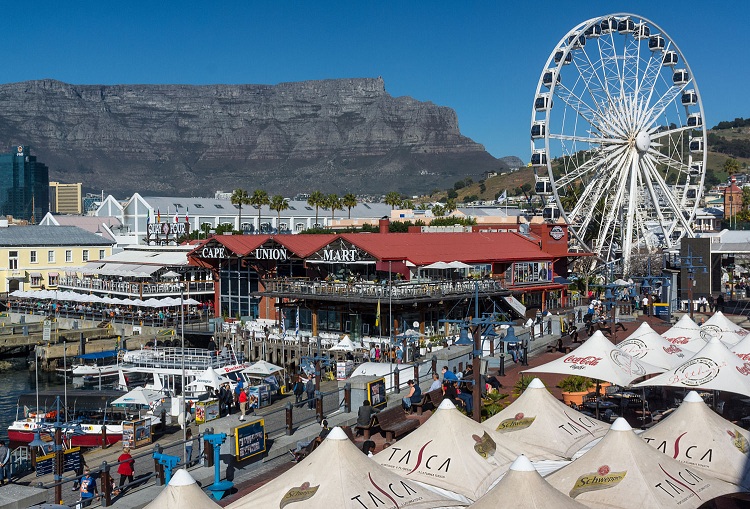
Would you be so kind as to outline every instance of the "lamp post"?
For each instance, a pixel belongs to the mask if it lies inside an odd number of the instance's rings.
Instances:
[[[688,284],[689,314],[692,320],[694,316],[693,295],[693,287],[695,279],[695,269],[703,269],[703,273],[707,273],[707,269],[705,265],[702,265],[703,262],[702,257],[693,255],[690,245],[688,247],[688,254],[680,259],[682,266],[686,269],[689,281]]]
[[[180,302],[181,344],[181,384],[182,398],[180,411],[183,417],[183,425],[182,429],[183,439],[183,461],[186,466],[187,464],[187,453],[186,446],[188,421],[185,412],[186,401],[185,400],[185,380],[186,376],[185,371],[185,359],[184,316],[184,285],[180,282]]]

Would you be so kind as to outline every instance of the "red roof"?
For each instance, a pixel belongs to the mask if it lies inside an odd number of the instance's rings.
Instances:
[[[554,257],[548,253],[543,252],[537,242],[521,234],[514,232],[473,232],[471,233],[389,233],[385,234],[375,233],[363,233],[341,234],[341,237],[381,260],[408,260],[418,266],[426,265],[439,261],[447,262],[456,261],[467,263],[485,263],[503,261],[534,260],[548,260]]]
[[[230,251],[240,256],[246,256],[269,240],[273,240],[283,246],[296,255],[302,258],[306,257],[319,250],[333,241],[338,235],[330,234],[274,235],[262,234],[264,235],[217,235],[207,240],[209,241],[213,240],[223,245]],[[197,252],[196,248],[192,253]]]

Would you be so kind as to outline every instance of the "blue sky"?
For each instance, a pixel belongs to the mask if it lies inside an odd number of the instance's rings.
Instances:
[[[5,22],[0,38],[4,52],[3,83],[46,78],[77,84],[110,84],[133,83],[158,84],[263,84],[318,79],[383,76],[387,91],[394,96],[408,96],[456,109],[462,133],[485,146],[495,156],[516,155],[528,162],[530,113],[536,85],[545,62],[560,38],[580,21],[607,14],[629,11],[658,23],[687,57],[701,91],[708,127],[722,120],[750,116],[750,103],[746,90],[750,73],[743,54],[749,42],[746,27],[750,4],[744,1],[707,2],[603,1],[334,1],[188,1],[68,2],[32,0],[4,10]]]

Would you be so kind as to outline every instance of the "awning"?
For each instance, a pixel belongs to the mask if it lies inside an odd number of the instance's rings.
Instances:
[[[58,272],[48,272],[48,277],[58,277]]]
[[[501,297],[515,312],[519,314],[520,317],[525,317],[526,313],[526,307],[519,301],[515,297],[512,296],[508,297]]]
[[[108,358],[117,357],[118,353],[118,350],[109,350],[105,351],[84,354],[76,356],[78,358],[88,360],[95,360]]]
[[[29,276],[32,278],[42,278],[42,274],[39,272],[30,272]]]

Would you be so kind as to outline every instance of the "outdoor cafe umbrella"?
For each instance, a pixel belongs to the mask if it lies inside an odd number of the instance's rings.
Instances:
[[[268,362],[264,360],[259,360],[246,368],[241,372],[243,373],[252,375],[263,376],[263,377],[272,375],[276,373],[284,370],[284,368],[278,366]]]
[[[717,337],[709,340],[705,347],[680,365],[662,374],[635,385],[639,387],[660,386],[678,387],[692,390],[700,388],[708,390],[715,390],[726,391],[750,396],[750,362],[745,361],[732,352]]]
[[[230,379],[224,376],[220,376],[214,369],[213,367],[209,367],[202,373],[195,378],[195,380],[188,384],[188,387],[211,387],[217,390],[223,383],[229,383]]]
[[[201,488],[196,482],[194,478],[184,469],[179,469],[173,475],[170,481],[152,501],[143,508],[146,509],[203,509],[220,508]]]
[[[694,352],[685,350],[678,346],[671,343],[652,329],[647,322],[642,322],[640,326],[630,335],[623,341],[617,344],[618,348],[638,359],[651,364],[665,369],[669,369],[682,363],[694,354]]]
[[[335,426],[321,444],[292,468],[276,476],[263,486],[228,505],[227,509],[283,508],[328,509],[361,509],[365,507],[425,509],[463,506],[468,505],[442,495],[412,479],[404,478],[368,458],[347,436],[341,428]]]
[[[545,478],[553,487],[572,498],[592,508],[625,509],[695,509],[714,498],[739,491],[737,487],[713,477],[675,460],[651,447],[638,437],[624,418],[618,418],[600,442],[579,458]]]
[[[717,311],[701,326],[701,330],[713,329],[717,329],[723,332],[732,332],[740,339],[742,339],[748,335],[748,331],[727,318],[721,311]]]
[[[544,509],[548,508],[563,509],[585,509],[586,507],[553,488],[536,470],[531,462],[523,455],[517,458],[511,465],[507,474],[481,498],[471,505],[471,509],[495,509],[499,507],[511,507],[515,509]]]
[[[329,351],[340,351],[353,352],[355,348],[354,344],[351,340],[348,335],[345,335],[338,343],[329,349]]]
[[[697,392],[690,391],[676,410],[667,418],[643,432],[640,436],[649,445],[681,462],[699,469],[722,480],[750,489],[750,447],[748,431],[725,419],[709,408]]]
[[[134,389],[116,399],[112,403],[113,406],[124,405],[148,406],[164,397],[162,393],[158,391],[144,388],[145,387],[138,387]]]
[[[657,367],[639,360],[621,350],[604,337],[601,331],[596,331],[590,338],[572,352],[562,357],[537,367],[525,370],[526,373],[534,372],[539,373],[555,373],[567,375],[578,375],[600,380],[607,381],[620,386],[628,386],[635,380],[650,374],[663,372],[664,368]]]
[[[509,436],[522,442],[532,444],[565,458],[571,458],[575,452],[594,439],[604,436],[608,429],[608,425],[587,416],[567,406],[552,395],[538,378],[534,378],[520,397],[504,409],[483,422],[482,425],[493,431]]]
[[[661,334],[667,341],[681,348],[691,351],[697,351],[704,347],[706,342],[701,335],[701,327],[693,321],[688,314],[684,314],[670,329]]]

